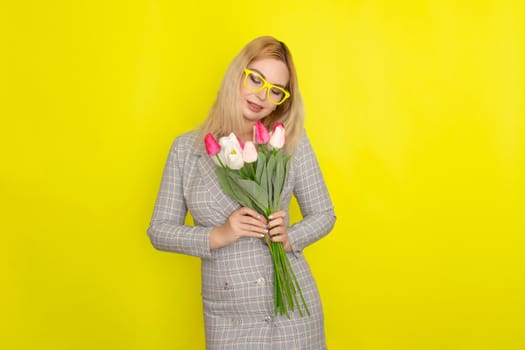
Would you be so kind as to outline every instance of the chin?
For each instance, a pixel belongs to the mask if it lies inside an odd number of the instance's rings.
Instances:
[[[260,121],[265,118],[263,117],[259,117],[255,118],[255,117],[244,116],[244,119],[245,121],[254,123],[258,121]]]
[[[258,112],[260,113],[255,113],[251,111],[244,111],[243,113],[244,119],[251,121],[258,121],[263,119],[270,113],[266,113],[265,111]]]

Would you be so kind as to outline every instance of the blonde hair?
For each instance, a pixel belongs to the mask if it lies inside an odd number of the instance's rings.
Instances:
[[[221,137],[232,132],[239,134],[243,131],[244,119],[242,112],[240,93],[240,83],[244,73],[244,68],[253,61],[265,58],[271,58],[279,60],[285,63],[288,69],[290,77],[287,88],[290,93],[290,98],[280,105],[269,115],[260,121],[270,130],[274,123],[279,122],[285,124],[286,134],[286,151],[292,153],[296,148],[302,134],[304,125],[304,106],[299,90],[295,67],[288,47],[283,43],[270,36],[263,36],[255,39],[247,44],[237,56],[231,62],[224,76],[215,101],[210,110],[207,118],[201,128],[202,134],[211,133]]]

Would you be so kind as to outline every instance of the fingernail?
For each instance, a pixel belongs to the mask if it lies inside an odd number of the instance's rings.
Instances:
[[[273,215],[269,215],[268,217],[269,219],[273,219]]]

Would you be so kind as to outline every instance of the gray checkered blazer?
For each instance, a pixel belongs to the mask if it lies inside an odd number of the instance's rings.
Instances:
[[[199,132],[193,131],[176,138],[170,151],[148,232],[153,246],[161,250],[201,257],[202,283],[202,293],[207,349],[270,350],[276,349],[311,350],[326,349],[323,312],[317,287],[308,265],[302,253],[303,249],[330,232],[335,222],[334,210],[315,155],[305,134],[292,158],[289,175],[284,188],[283,209],[289,209],[291,195],[295,195],[300,206],[303,219],[289,228],[289,237],[293,250],[288,256],[301,286],[307,303],[312,313],[311,317],[302,318],[297,314],[291,314],[291,319],[273,315],[273,276],[272,263],[268,250],[263,240],[254,238],[242,238],[232,245],[215,250],[210,250],[209,236],[213,228],[222,225],[233,211],[239,208],[238,204],[223,192],[215,174],[215,165],[206,152]],[[188,210],[194,219],[194,227],[183,224]]]

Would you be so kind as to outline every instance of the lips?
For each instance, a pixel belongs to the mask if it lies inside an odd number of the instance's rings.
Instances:
[[[263,108],[263,106],[261,106],[252,102],[248,101],[247,102],[248,107],[252,112],[256,113],[260,112]]]

